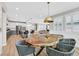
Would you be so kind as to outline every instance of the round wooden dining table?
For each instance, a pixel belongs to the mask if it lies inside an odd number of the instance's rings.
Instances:
[[[57,35],[49,35],[48,37],[46,36],[47,37],[43,36],[44,37],[40,36],[40,37],[37,35],[33,35],[35,36],[31,36],[30,38],[26,38],[28,39],[24,41],[29,44],[31,45],[29,46],[36,47],[34,48],[39,47],[40,47],[40,50],[35,54],[34,52],[34,56],[38,56],[46,46],[52,46],[54,49],[59,41],[58,37],[59,38],[61,37]]]

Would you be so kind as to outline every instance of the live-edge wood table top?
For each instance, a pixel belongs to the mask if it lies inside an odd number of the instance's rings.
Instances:
[[[59,38],[63,36],[62,35],[50,34],[49,34],[47,38],[44,36],[34,35],[28,38],[26,38],[28,39],[24,41],[27,42],[31,44],[36,47],[45,46],[51,46],[56,45],[59,41],[58,37]]]

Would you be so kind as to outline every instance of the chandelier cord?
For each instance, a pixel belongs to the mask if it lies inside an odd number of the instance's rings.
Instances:
[[[50,11],[49,6],[50,2],[47,2],[48,8],[48,17],[49,15],[49,9]]]

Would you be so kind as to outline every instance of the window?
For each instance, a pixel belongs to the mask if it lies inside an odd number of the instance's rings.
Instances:
[[[52,26],[50,26],[53,31],[57,31],[57,18],[54,18],[54,20],[53,24],[50,25]]]
[[[55,23],[56,21],[55,25],[58,32],[64,31],[63,30],[63,16],[59,16],[61,17],[57,17]]]
[[[73,16],[67,15],[65,17],[65,31],[67,32],[71,32],[72,30],[72,21],[71,17]]]
[[[38,32],[40,30],[46,30],[46,24],[38,24],[38,30],[37,28]]]
[[[73,31],[75,32],[79,32],[79,13],[75,13],[73,16]]]

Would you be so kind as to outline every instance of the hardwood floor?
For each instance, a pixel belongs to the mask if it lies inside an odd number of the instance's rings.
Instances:
[[[9,39],[8,37],[7,45],[3,47],[2,56],[18,56],[18,53],[16,48],[15,43],[17,40],[25,40],[19,35],[12,35]],[[74,54],[74,56],[79,56],[79,48],[76,48],[76,50]],[[46,52],[45,51],[44,49],[43,52],[39,55],[42,56],[47,56]]]
[[[75,56],[79,56],[79,48],[76,48],[75,51],[76,52],[72,55]]]
[[[3,47],[2,55],[5,56],[13,56],[18,55],[17,52],[16,45],[15,47],[15,42],[18,40],[23,40],[21,36],[19,35],[12,35],[9,39],[8,37],[7,45]]]

